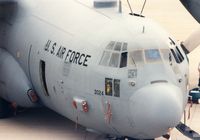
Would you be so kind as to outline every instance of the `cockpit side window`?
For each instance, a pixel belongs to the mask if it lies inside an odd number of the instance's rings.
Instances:
[[[128,53],[127,52],[123,52],[121,55],[121,57],[120,68],[126,67],[127,65],[127,55]]]
[[[171,48],[172,49],[170,49],[177,63],[182,63],[184,60],[185,59],[183,55],[176,44],[172,39],[172,38],[169,37]]]
[[[118,67],[119,65],[119,57],[120,57],[119,53],[112,53],[112,55],[110,61],[109,66],[114,67]]]
[[[110,60],[111,52],[105,51],[104,52],[102,58],[100,62],[100,65],[107,66],[108,66],[109,60]]]
[[[176,45],[176,50],[179,58],[182,62],[184,59],[184,58],[181,52],[177,46]]]
[[[180,63],[180,61],[179,57],[178,57],[173,49],[170,49],[177,63]]]
[[[177,46],[174,51],[174,49],[170,49],[177,63],[182,63],[184,61],[184,57],[183,56]]]
[[[127,61],[128,51],[127,53],[128,47],[128,43],[124,42],[121,42],[111,41],[106,47],[99,64],[105,66],[113,67],[116,68],[120,68],[127,67]]]

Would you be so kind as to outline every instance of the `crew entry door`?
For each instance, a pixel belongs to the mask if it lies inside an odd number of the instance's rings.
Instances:
[[[39,96],[42,97],[49,97],[50,95],[48,89],[48,85],[47,80],[48,82],[47,76],[48,78],[47,72],[48,68],[47,67],[47,62],[44,54],[40,47],[35,47],[37,46],[30,45],[29,56],[28,62],[29,70],[29,75],[34,87],[34,88]],[[40,93],[41,95],[41,96],[39,95]]]

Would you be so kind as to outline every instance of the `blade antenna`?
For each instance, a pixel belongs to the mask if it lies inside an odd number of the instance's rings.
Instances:
[[[145,7],[146,3],[147,0],[145,0],[140,14],[141,16]]]
[[[129,0],[127,0],[127,2],[131,12],[130,15],[134,15],[132,8],[130,4]]]

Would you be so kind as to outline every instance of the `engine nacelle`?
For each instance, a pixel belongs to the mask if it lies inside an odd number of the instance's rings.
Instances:
[[[29,92],[32,87],[30,82],[27,77],[25,73],[19,64],[10,53],[9,53],[5,50],[0,48],[0,97],[10,102],[14,102],[18,105],[24,107],[33,107],[37,104],[30,100]]]

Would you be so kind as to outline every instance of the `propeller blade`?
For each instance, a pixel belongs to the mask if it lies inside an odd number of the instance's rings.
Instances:
[[[200,7],[200,1],[198,0],[180,0],[181,2],[190,13],[200,24],[200,9],[199,11]]]
[[[182,44],[183,46],[187,51],[189,54],[191,52],[200,45],[200,29],[198,29],[198,30],[191,34]]]

